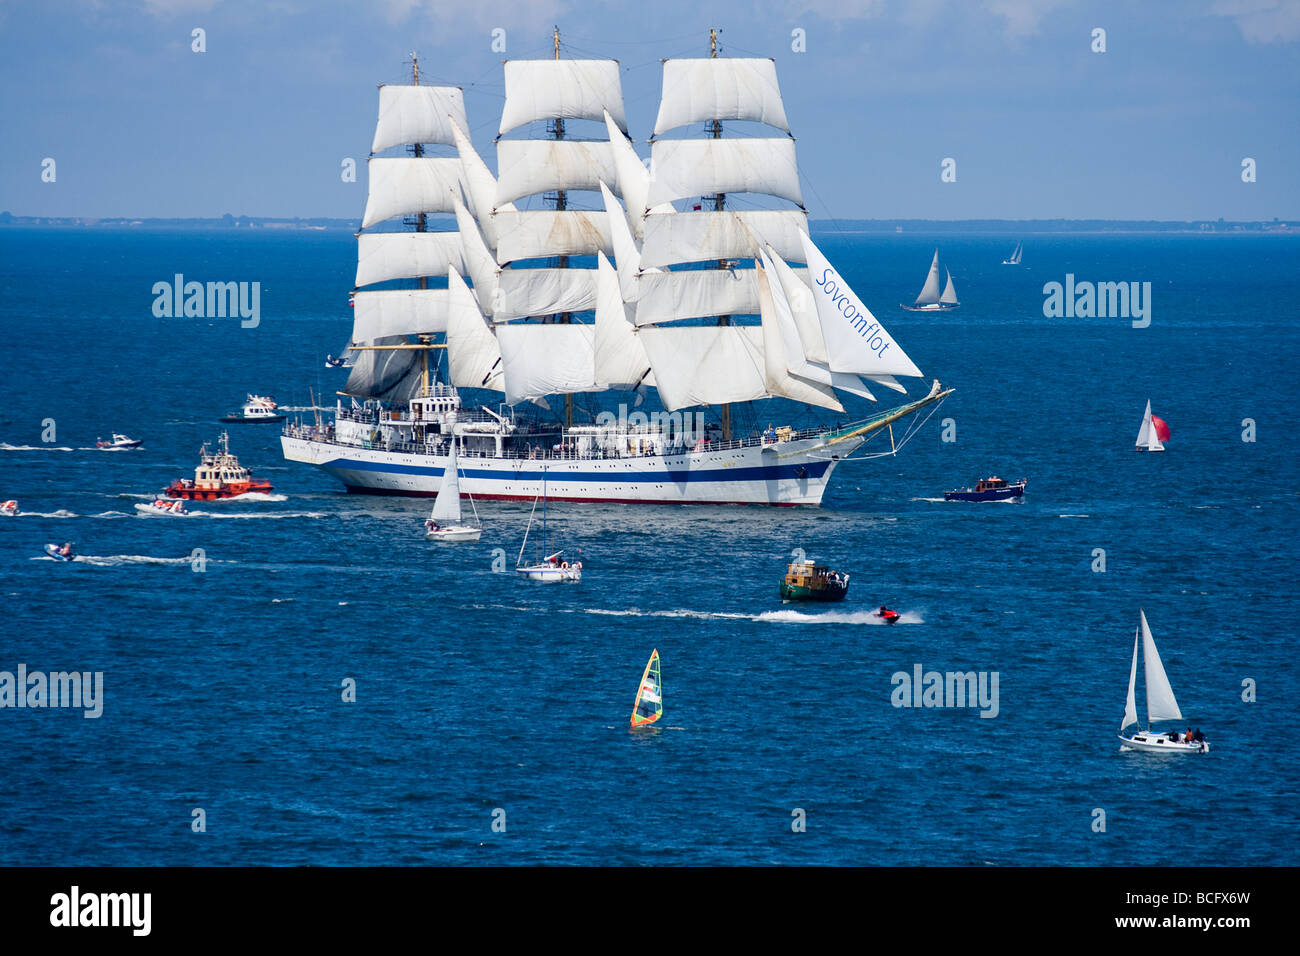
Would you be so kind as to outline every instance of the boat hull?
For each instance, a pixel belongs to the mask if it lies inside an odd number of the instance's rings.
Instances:
[[[515,569],[517,573],[526,580],[554,583],[561,582],[576,583],[581,581],[581,568],[565,568],[546,566],[529,566]]]
[[[1130,749],[1144,752],[1181,754],[1200,753],[1208,753],[1210,746],[1208,741],[1188,743],[1176,742],[1170,739],[1167,734],[1137,733],[1129,737],[1120,734],[1121,749]]]
[[[251,493],[271,493],[273,489],[270,482],[259,480],[245,483],[223,484],[218,487],[197,487],[174,484],[168,487],[165,492],[167,497],[187,500],[208,501],[232,498]]]
[[[908,305],[900,303],[900,308],[913,312],[931,312],[946,311],[958,308],[961,303],[944,304],[946,303],[921,305],[923,306]]]
[[[944,501],[972,501],[976,502],[997,501],[1022,498],[1024,493],[1024,486],[1016,486],[1006,488],[994,489],[983,491],[960,491],[956,490],[944,493]]]
[[[426,532],[426,540],[438,542],[457,542],[476,541],[480,540],[482,532],[481,528],[447,528],[434,532]]]
[[[287,417],[286,415],[247,417],[231,415],[222,417],[218,420],[223,423],[250,424],[282,423],[286,421]]]
[[[547,498],[551,501],[668,504],[755,504],[775,506],[819,506],[837,462],[862,444],[857,437],[835,445],[836,455],[830,455],[818,439],[740,447],[723,451],[705,450],[674,455],[600,459],[564,458],[547,459],[459,457],[461,493],[477,500],[535,500],[541,493],[545,473]],[[315,465],[342,483],[349,492],[385,495],[436,497],[449,456],[359,447],[285,435],[281,439],[285,459]]]
[[[842,601],[847,595],[848,585],[839,586],[829,585],[823,588],[813,588],[801,585],[794,585],[783,582],[780,586],[780,595],[783,603],[807,601],[828,603]]]

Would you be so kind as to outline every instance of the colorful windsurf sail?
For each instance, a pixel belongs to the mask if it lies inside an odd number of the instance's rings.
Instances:
[[[650,724],[659,719],[662,714],[662,687],[660,673],[660,661],[657,649],[652,652],[638,690],[631,719],[631,728],[636,728]]]

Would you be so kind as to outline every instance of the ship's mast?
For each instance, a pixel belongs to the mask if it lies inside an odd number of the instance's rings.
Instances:
[[[421,387],[421,395],[430,394],[429,381],[430,377],[429,358],[430,352],[436,349],[446,349],[446,344],[433,344],[431,335],[422,333],[417,336],[419,345],[351,345],[350,348],[357,351],[390,351],[419,350],[423,352],[423,363]],[[406,224],[415,226],[415,232],[427,232],[427,213],[419,212],[414,219],[405,219]],[[413,85],[419,86],[419,74],[418,53],[414,51],[410,54],[412,69]],[[423,143],[414,143],[407,148],[415,158],[422,158],[424,154]],[[418,289],[427,290],[427,277],[420,276],[418,280]],[[336,394],[343,395],[349,394],[341,391]]]
[[[722,441],[731,441],[731,409],[729,403],[724,403],[721,407],[721,417]],[[715,118],[709,122],[708,130],[713,139],[720,139],[722,135],[722,126],[721,121]],[[718,53],[716,28],[710,28],[710,40],[711,58],[717,58]],[[725,194],[720,192],[712,197],[715,211],[723,212],[725,204]],[[729,316],[719,316],[717,322],[719,326],[731,325]],[[729,266],[727,260],[719,259],[717,265],[717,269],[725,269]]]
[[[566,393],[564,397],[565,404],[564,417],[564,429],[571,428],[573,423],[573,401],[571,393]],[[551,127],[551,131],[555,140],[563,140],[565,136],[565,124],[563,118],[556,118]],[[567,196],[565,190],[558,190],[554,196],[555,210],[560,211],[567,209]],[[558,25],[553,30],[553,38],[554,60],[560,60],[560,51]],[[557,318],[558,324],[571,324],[572,320],[571,312],[558,314]],[[567,268],[569,264],[569,258],[566,254],[558,257],[558,268]]]
[[[422,356],[423,362],[421,388],[421,395],[429,395],[429,360],[430,348],[425,348]],[[412,67],[413,85],[419,86],[419,72],[418,55],[417,51],[412,51],[411,56]],[[427,224],[426,213],[422,212],[417,214],[415,226],[416,232],[422,233],[427,231]],[[419,158],[424,155],[423,144],[417,143],[412,146],[413,157]],[[431,336],[421,334],[418,338],[421,345],[427,346],[431,345]],[[418,281],[420,290],[427,290],[427,277],[420,276]]]

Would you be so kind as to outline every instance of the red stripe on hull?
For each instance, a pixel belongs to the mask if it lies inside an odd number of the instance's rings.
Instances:
[[[602,497],[572,497],[553,495],[548,492],[547,501],[579,503],[607,503],[637,505],[641,504],[664,505],[744,505],[778,507],[815,507],[792,502],[759,502],[716,500],[705,501],[689,500],[626,499]],[[346,485],[348,493],[387,496],[426,498],[436,497],[437,492],[372,488]],[[474,499],[478,501],[533,501],[536,495],[475,494]]]

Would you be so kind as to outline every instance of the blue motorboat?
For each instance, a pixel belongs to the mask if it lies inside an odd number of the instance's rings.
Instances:
[[[974,489],[964,488],[946,492],[944,496],[945,501],[996,501],[1022,498],[1027,482],[1026,478],[1014,483],[1010,483],[996,476],[992,476],[979,481]]]

